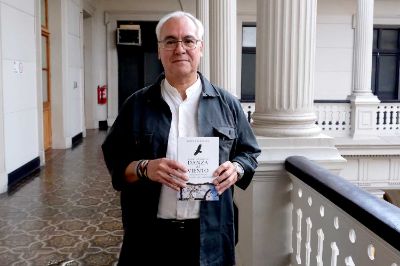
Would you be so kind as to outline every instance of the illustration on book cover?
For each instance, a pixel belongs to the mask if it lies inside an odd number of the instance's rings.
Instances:
[[[189,180],[187,183],[187,187],[181,189],[178,195],[178,200],[203,200],[212,201],[219,200],[219,196],[212,181],[214,178],[212,175],[214,171],[218,168],[219,162],[219,137],[182,137],[178,139],[178,161],[186,165],[188,169]]]

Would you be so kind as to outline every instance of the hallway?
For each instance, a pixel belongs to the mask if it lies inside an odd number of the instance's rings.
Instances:
[[[0,266],[45,265],[66,265],[70,266],[81,265],[112,265],[116,264],[123,233],[120,219],[119,198],[118,193],[114,191],[111,185],[111,179],[104,164],[100,146],[105,136],[105,131],[87,130],[87,137],[73,149],[61,150],[53,150],[46,154],[46,165],[39,172],[9,193],[0,195]]]

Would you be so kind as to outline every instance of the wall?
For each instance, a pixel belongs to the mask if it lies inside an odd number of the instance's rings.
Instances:
[[[35,30],[35,0],[4,0],[0,2],[1,59],[2,76],[1,83],[4,126],[4,138],[1,138],[1,125],[0,128],[0,142],[4,140],[4,146],[5,172],[8,174],[26,163],[39,156],[38,139],[38,106],[36,80],[36,71],[38,70],[36,60],[36,51],[37,53]],[[2,176],[0,167],[0,188],[4,193],[4,180],[5,176]],[[2,157],[0,153],[0,166]]]
[[[352,88],[353,55],[354,35],[354,31],[352,25],[352,17],[356,9],[356,1],[339,0],[335,1],[322,0],[318,2],[316,57],[315,90],[315,99],[323,100],[327,99],[332,100],[345,100],[351,94]]]
[[[83,125],[84,121],[83,96],[84,83],[83,82],[83,41],[82,36],[83,28],[82,5],[80,0],[69,0],[67,3],[67,17],[65,22],[67,23],[67,54],[68,70],[67,83],[64,89],[66,90],[66,99],[67,111],[65,115],[68,117],[66,135],[71,138],[84,131]]]
[[[82,4],[80,0],[53,0],[49,2],[49,19],[51,62],[51,69],[52,75],[51,84],[52,92],[51,96],[52,104],[52,114],[53,148],[69,148],[72,144],[72,137],[84,131],[83,90],[83,67],[82,12]]]

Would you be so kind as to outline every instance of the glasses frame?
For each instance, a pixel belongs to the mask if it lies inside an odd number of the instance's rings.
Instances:
[[[159,41],[158,42],[158,43],[162,49],[169,51],[172,51],[178,48],[178,43],[181,43],[182,47],[186,50],[193,50],[197,48],[197,43],[200,42],[201,42],[201,40],[192,38],[195,42],[194,47],[190,48],[186,46],[184,42],[186,40],[179,40],[167,38],[168,39],[166,39]],[[173,48],[169,48],[165,47],[165,45],[167,41],[175,43]]]

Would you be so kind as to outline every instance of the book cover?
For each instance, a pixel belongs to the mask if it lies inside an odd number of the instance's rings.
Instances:
[[[178,194],[178,200],[203,200],[212,201],[219,200],[219,196],[212,181],[214,178],[212,175],[219,165],[219,137],[182,137],[178,139],[178,161],[184,164],[188,169],[189,180],[186,188],[182,188]]]

